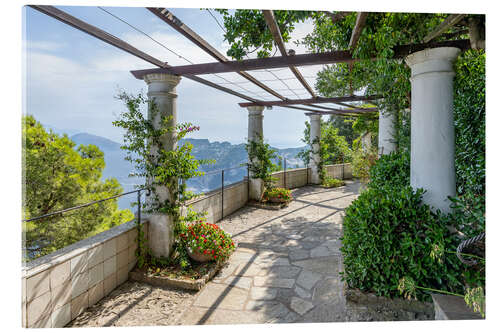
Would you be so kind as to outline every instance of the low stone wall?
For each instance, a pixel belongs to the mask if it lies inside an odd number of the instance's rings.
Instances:
[[[200,212],[207,211],[207,222],[214,223],[222,219],[222,215],[221,203],[222,201],[221,189],[219,188],[190,201],[186,205],[191,205],[193,210]],[[248,200],[248,182],[246,179],[242,181],[228,186],[224,188],[224,217],[245,206]],[[277,180],[273,183],[279,187],[285,187],[284,183],[286,180],[286,188],[292,189],[307,185],[311,178],[311,170],[304,168],[299,168],[295,169],[288,169],[285,176],[283,171],[276,172],[272,174]],[[347,163],[346,164],[330,165],[325,166],[326,173],[332,177],[343,179],[352,179],[351,164]]]
[[[334,178],[343,179],[352,179],[352,167],[350,163],[343,163],[345,164],[328,165],[324,166],[327,175]]]
[[[90,306],[92,306],[118,286],[128,280],[128,273],[136,264],[137,230],[134,221],[130,221],[84,240],[27,263],[22,273],[22,327],[63,327]],[[144,220],[143,225],[147,236],[148,222]]]
[[[220,188],[187,202],[187,205],[192,206],[192,209],[198,212],[207,212],[207,222],[214,223],[218,221],[222,218],[222,209],[221,205],[222,201],[222,192]],[[248,200],[248,180],[244,180],[225,187],[224,190],[224,207],[223,211],[224,217],[229,215],[244,206]]]

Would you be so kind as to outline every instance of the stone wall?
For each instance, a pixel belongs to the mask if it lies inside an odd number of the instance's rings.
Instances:
[[[222,199],[221,190],[220,188],[207,193],[202,196],[192,200],[186,204],[193,206],[193,210],[200,212],[207,211],[207,222],[214,223],[220,220],[222,216],[221,203]],[[242,181],[228,186],[224,188],[224,217],[245,206],[248,200],[248,183],[246,179]],[[273,183],[279,187],[285,187],[284,182],[286,179],[286,188],[291,189],[307,185],[311,178],[311,170],[304,168],[288,169],[285,176],[283,171],[276,172],[272,174],[277,180]],[[347,163],[346,164],[330,165],[325,166],[326,173],[332,177],[343,179],[352,179],[351,164]]]
[[[27,263],[22,273],[22,327],[63,327],[88,307],[92,306],[118,286],[127,280],[129,271],[133,268],[136,263],[135,251],[137,247],[137,231],[134,220],[118,226]],[[145,234],[147,235],[148,221],[143,222]]]
[[[220,188],[213,191],[206,193],[202,196],[194,199],[187,203],[187,205],[191,205],[193,210],[200,212],[207,212],[206,219],[207,217],[207,222],[214,223],[218,221],[222,218],[222,209],[221,205],[222,201],[222,192]],[[224,190],[224,204],[223,213],[225,217],[244,206],[248,200],[248,180],[244,180],[225,187]]]

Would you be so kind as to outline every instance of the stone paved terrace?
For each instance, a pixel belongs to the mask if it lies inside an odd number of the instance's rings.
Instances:
[[[326,322],[361,320],[390,320],[399,319],[367,315],[370,309],[347,305],[339,272],[343,268],[340,254],[343,210],[358,196],[359,183],[348,181],[346,186],[334,189],[306,186],[293,190],[294,199],[287,208],[277,211],[260,209],[246,206],[218,223],[238,241],[239,246],[222,271],[198,293],[158,288],[135,282],[127,282],[107,297],[74,320],[70,326],[119,326],[227,324]],[[410,313],[406,320],[415,319],[415,315]]]

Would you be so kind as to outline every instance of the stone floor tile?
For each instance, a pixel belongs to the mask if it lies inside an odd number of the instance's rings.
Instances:
[[[252,300],[270,300],[275,299],[277,295],[278,289],[274,288],[262,287],[253,287],[250,291],[250,296]]]
[[[291,304],[290,305],[292,309],[296,312],[301,315],[305,314],[305,313],[310,310],[315,306],[310,302],[297,297],[293,297],[291,300]]]
[[[193,305],[196,306],[208,308],[235,310],[242,310],[248,295],[248,292],[244,290],[226,285],[212,283],[208,283],[205,287],[198,295]]]
[[[302,270],[302,271],[296,280],[297,284],[306,289],[309,290],[321,279],[321,275],[317,273],[307,270]]]

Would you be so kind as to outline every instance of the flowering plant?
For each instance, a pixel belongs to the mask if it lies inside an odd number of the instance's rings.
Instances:
[[[200,220],[192,224],[187,225],[183,233],[179,235],[185,242],[185,245],[192,250],[191,251],[206,255],[211,257],[211,259],[218,261],[225,261],[231,254],[235,247],[230,234],[227,233],[215,224],[207,223]]]
[[[281,202],[286,202],[291,200],[291,190],[290,190],[283,188],[269,188],[271,189],[266,189],[265,193],[264,191],[263,197],[265,201],[270,200],[277,200]]]

